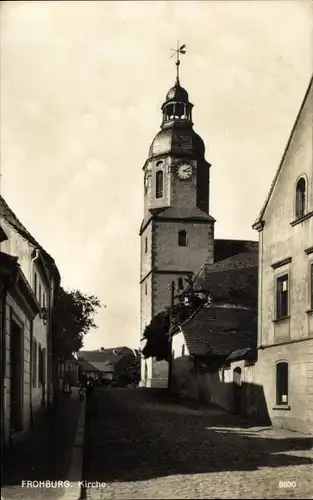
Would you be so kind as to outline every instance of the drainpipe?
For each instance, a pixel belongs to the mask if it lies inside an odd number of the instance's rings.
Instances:
[[[33,412],[32,397],[33,396],[32,392],[33,386],[32,387],[33,379],[33,369],[34,371],[33,362],[33,320],[31,321],[30,330],[30,350],[31,360],[30,381],[30,423],[32,428],[34,424],[33,416]],[[40,254],[39,250],[35,248],[35,257],[31,259],[31,269],[30,280],[32,289],[34,290],[34,275],[33,271],[34,267],[34,262],[39,259]],[[35,293],[36,295],[36,291],[35,289]]]
[[[0,292],[1,302],[0,308],[1,307],[1,361],[1,406],[2,410],[1,427],[1,457],[4,457],[3,452],[5,448],[5,404],[6,390],[5,381],[6,359],[6,355],[5,357],[6,349],[5,321],[6,307],[6,288],[2,284]]]
[[[55,380],[56,376],[55,371],[55,367],[53,362],[52,347],[53,349],[52,340],[52,316],[53,296],[54,288],[51,282],[49,289],[49,295],[48,324],[48,328],[47,351],[47,400],[48,409],[51,409],[51,403],[56,403],[57,391]]]

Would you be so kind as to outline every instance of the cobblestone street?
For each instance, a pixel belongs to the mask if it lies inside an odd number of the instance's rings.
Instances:
[[[92,499],[128,498],[313,498],[312,438],[287,431],[251,427],[245,422],[237,420],[216,410],[194,410],[172,402],[163,391],[148,389],[108,389],[95,392],[87,408],[87,424],[85,440],[84,480],[106,482],[106,488],[94,488],[90,491]],[[292,487],[279,487],[280,482],[292,482]]]

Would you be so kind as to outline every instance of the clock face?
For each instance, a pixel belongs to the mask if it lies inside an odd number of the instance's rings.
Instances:
[[[183,162],[178,165],[177,170],[178,177],[183,180],[185,180],[189,179],[192,175],[193,169],[192,165],[191,165],[187,163]]]

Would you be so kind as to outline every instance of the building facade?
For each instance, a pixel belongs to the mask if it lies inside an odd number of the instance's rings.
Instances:
[[[205,160],[205,148],[203,140],[194,132],[192,118],[192,105],[186,90],[181,87],[178,76],[174,87],[170,89],[161,108],[163,117],[160,130],[151,144],[148,158],[143,167],[144,215],[140,230],[141,244],[141,267],[140,276],[141,298],[141,339],[143,336],[145,328],[156,314],[162,311],[170,302],[170,284],[174,279],[180,289],[184,288],[184,280],[189,273],[195,273],[204,261],[214,262],[214,220],[209,211],[210,164]],[[167,364],[150,358],[142,361],[141,371],[142,385],[149,386],[167,386]]]
[[[258,361],[256,367],[256,381],[263,386],[269,414],[273,424],[296,430],[313,432],[313,156],[313,86],[312,78],[288,142],[280,165],[261,213],[253,227],[259,232],[259,284]]]
[[[54,298],[54,293],[60,282],[60,276],[53,260],[36,241],[19,221],[2,197],[0,197],[0,217],[2,230],[4,234],[0,245],[2,265],[2,320],[1,324],[2,350],[2,384],[3,412],[4,425],[3,430],[3,438],[7,444],[26,431],[42,412],[53,400],[53,372],[51,322],[51,314]],[[8,272],[10,277],[5,277]]]

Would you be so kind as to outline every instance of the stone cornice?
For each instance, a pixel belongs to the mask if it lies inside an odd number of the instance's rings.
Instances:
[[[289,257],[284,259],[283,259],[272,264],[271,265],[272,268],[275,269],[279,268],[287,264],[291,263],[292,259],[293,258]]]
[[[298,224],[305,221],[306,220],[312,217],[313,217],[313,211],[310,211],[303,216],[289,223],[293,227]]]

